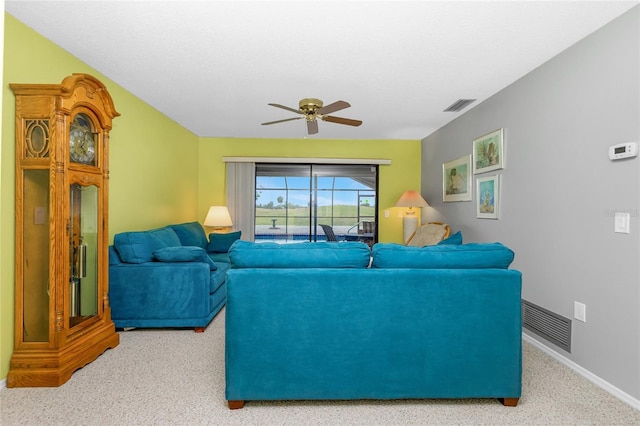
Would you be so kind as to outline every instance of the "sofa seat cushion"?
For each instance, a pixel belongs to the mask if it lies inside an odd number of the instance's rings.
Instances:
[[[370,249],[364,242],[309,242],[293,244],[259,243],[239,240],[234,242],[229,251],[229,256],[233,268],[367,268],[370,260]]]
[[[381,243],[375,244],[372,250],[372,268],[407,268],[430,269],[475,269],[492,268],[507,269],[514,258],[514,252],[502,244],[497,243],[475,243],[456,245],[449,244],[421,247],[411,247],[393,243]]]
[[[146,231],[125,232],[114,235],[114,246],[122,262],[135,264],[154,261],[153,251],[166,247],[178,246],[182,245],[177,235],[171,227],[165,227]]]
[[[174,230],[183,246],[196,246],[205,249],[208,243],[203,227],[197,221],[173,225],[169,226]]]
[[[199,262],[206,263],[212,271],[216,270],[217,266],[203,248],[195,246],[176,246],[174,247],[166,247],[153,251],[153,255],[155,260],[163,262]]]
[[[217,264],[224,263],[229,264],[230,260],[228,252],[222,253],[210,253],[209,251],[208,256]]]

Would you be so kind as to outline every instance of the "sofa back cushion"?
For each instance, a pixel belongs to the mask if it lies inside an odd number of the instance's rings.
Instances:
[[[429,269],[475,269],[492,268],[507,269],[514,258],[514,252],[502,244],[497,243],[475,243],[456,245],[440,245],[421,247],[412,247],[391,243],[381,243],[375,244],[372,250],[373,259],[372,268],[406,268]]]
[[[208,243],[206,235],[201,224],[197,222],[188,222],[169,226],[174,230],[183,246],[196,246],[205,249]]]
[[[260,243],[238,240],[228,249],[232,267],[237,268],[367,268],[370,261],[370,248],[363,242],[309,242],[294,244]]]
[[[174,230],[170,226],[146,231],[125,232],[114,235],[114,245],[122,262],[129,263],[140,263],[149,262],[154,260],[153,251],[164,247],[181,246],[181,242]]]

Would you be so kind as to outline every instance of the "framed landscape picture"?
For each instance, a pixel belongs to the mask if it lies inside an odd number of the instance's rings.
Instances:
[[[473,140],[473,173],[477,174],[504,168],[504,164],[505,160],[504,151],[503,129],[502,128],[477,138]]]
[[[442,178],[443,184],[443,202],[472,201],[471,168],[471,155],[467,155],[454,160],[443,163],[443,174]]]
[[[481,177],[476,178],[476,189],[477,199],[476,203],[477,209],[477,218],[490,219],[498,219],[499,217],[500,194],[499,187],[500,179],[498,174],[493,176]]]

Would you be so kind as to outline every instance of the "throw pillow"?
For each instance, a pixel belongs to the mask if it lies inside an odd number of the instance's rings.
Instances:
[[[212,253],[227,253],[232,244],[241,237],[241,231],[235,231],[237,232],[223,233],[213,233],[209,234],[209,242],[207,246],[207,252]]]
[[[156,250],[152,253],[155,259],[161,262],[200,262],[207,263],[212,271],[217,269],[217,265],[211,260],[203,248],[195,246],[178,246],[174,247],[168,247]]]
[[[457,232],[451,235],[447,238],[438,243],[437,245],[461,245],[463,242],[463,238],[461,232],[462,231],[457,231]]]

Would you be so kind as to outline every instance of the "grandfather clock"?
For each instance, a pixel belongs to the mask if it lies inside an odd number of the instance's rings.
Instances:
[[[65,78],[61,84],[10,84],[16,98],[16,192],[15,345],[7,380],[7,387],[60,386],[70,378],[74,371],[93,361],[105,351],[118,345],[119,337],[111,320],[108,296],[108,141],[113,118],[119,115],[105,86],[95,78],[86,74],[74,74]]]

